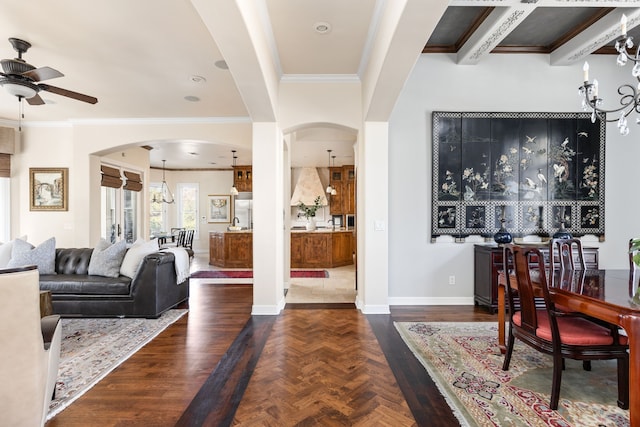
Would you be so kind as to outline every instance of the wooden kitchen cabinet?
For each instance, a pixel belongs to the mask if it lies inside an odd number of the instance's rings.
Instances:
[[[337,194],[330,197],[330,213],[334,215],[355,214],[356,209],[355,205],[356,184],[355,173],[355,169],[354,165],[346,165],[339,167],[329,167],[330,177],[330,185],[336,189]]]
[[[474,247],[474,303],[477,305],[486,306],[493,313],[497,312],[498,280],[498,273],[503,269],[503,248],[494,244],[476,244]],[[598,248],[590,247],[583,247],[585,263],[587,269],[598,269]],[[548,245],[543,243],[539,248],[545,258],[545,265],[548,265],[549,250]],[[554,261],[554,265],[559,266],[557,254],[555,254]]]
[[[355,167],[352,165],[344,165],[343,182],[343,188],[344,194],[342,202],[343,206],[344,214],[355,214],[356,210],[356,205],[355,200],[356,190]]]
[[[344,195],[343,186],[343,167],[329,167],[330,184],[336,191],[336,195],[326,195],[331,199],[329,200],[330,206],[330,215],[343,215],[343,193]]]
[[[252,166],[233,166],[234,172],[234,185],[239,192],[252,192]]]

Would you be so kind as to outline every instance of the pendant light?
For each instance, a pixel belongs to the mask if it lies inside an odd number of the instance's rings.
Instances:
[[[234,181],[235,181],[235,174],[236,160],[237,158],[235,154],[236,152],[236,150],[230,150],[232,151],[233,161],[233,173]],[[235,196],[236,196],[239,194],[234,182],[230,190],[230,195]]]
[[[169,204],[173,204],[175,201],[174,197],[171,192],[166,182],[165,177],[165,164],[166,160],[162,160],[163,164],[163,175],[160,194],[161,196],[161,200],[157,199],[157,194],[154,194],[153,199],[152,197],[152,202],[156,203],[160,202]]]
[[[330,149],[327,150],[328,154],[328,159],[329,179],[329,184],[326,188],[326,192],[327,194],[331,194],[335,191],[332,187],[330,183],[331,179],[331,171],[330,166],[331,168],[331,154],[332,150]]]
[[[335,187],[334,189],[332,186],[331,193],[329,193],[333,196],[337,195],[337,191]],[[335,157],[337,156],[333,155],[332,157],[333,163],[334,168],[335,166]]]

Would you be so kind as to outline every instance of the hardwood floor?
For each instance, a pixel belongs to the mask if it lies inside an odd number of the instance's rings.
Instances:
[[[70,426],[218,426],[227,425],[274,426],[345,425],[440,426],[459,425],[423,368],[402,343],[393,326],[393,321],[494,321],[497,317],[481,309],[469,306],[432,306],[392,307],[390,315],[363,315],[350,304],[289,304],[279,316],[251,316],[252,286],[208,284],[206,279],[192,279],[188,313],[110,374],[87,393],[47,423],[47,427]]]

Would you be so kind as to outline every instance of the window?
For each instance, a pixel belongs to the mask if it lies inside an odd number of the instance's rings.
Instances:
[[[140,206],[141,174],[129,171],[116,166],[101,165],[102,174],[101,189],[101,237],[112,243],[122,239],[129,243],[133,243],[138,237],[140,226]]]
[[[10,237],[10,179],[8,178],[0,177],[0,242],[5,242],[9,241]]]
[[[177,201],[177,207],[178,213],[177,226],[182,228],[195,230],[194,235],[194,239],[198,239],[199,231],[198,227],[199,209],[199,184],[195,183],[179,183],[177,186],[177,193],[176,197]]]
[[[161,183],[151,183],[149,186],[150,214],[150,232],[152,236],[157,233],[160,233],[168,229],[167,224],[167,214],[166,205],[160,201],[162,199],[161,188]]]

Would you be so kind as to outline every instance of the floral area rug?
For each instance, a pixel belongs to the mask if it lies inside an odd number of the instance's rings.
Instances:
[[[566,360],[566,368],[563,373],[558,411],[554,411],[549,408],[552,372],[552,357],[540,353],[516,340],[509,371],[502,371],[503,356],[497,347],[497,324],[493,322],[455,323],[395,322],[396,328],[409,348],[426,369],[455,413],[463,426],[629,426],[629,411],[617,408],[617,374],[615,361],[593,361],[591,372],[583,371],[581,361]]]
[[[51,418],[68,406],[123,362],[185,314],[187,310],[175,309],[167,311],[157,319],[133,318],[94,318],[62,319],[62,334],[61,351],[55,399],[51,402],[47,419]]]

